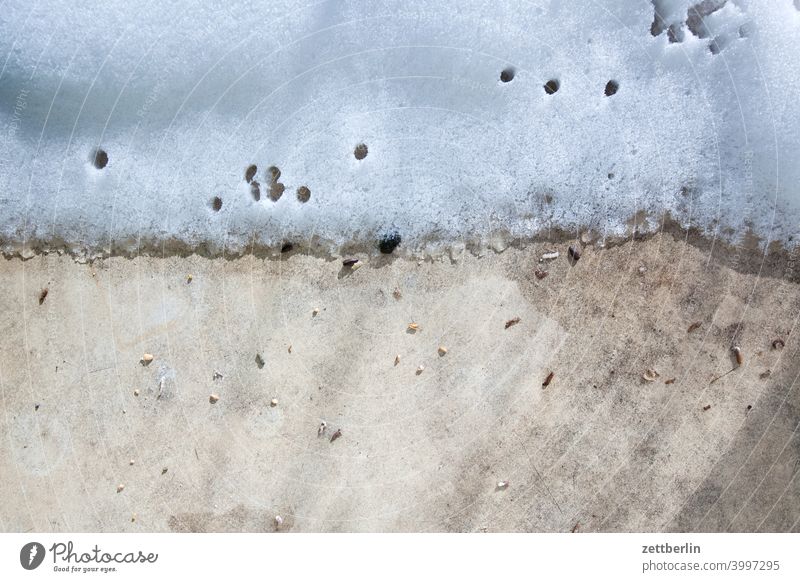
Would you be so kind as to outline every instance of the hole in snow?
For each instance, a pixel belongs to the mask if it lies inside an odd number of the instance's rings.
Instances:
[[[257,181],[253,180],[251,182],[251,194],[254,200],[257,202],[260,200],[260,185]]]
[[[220,211],[222,207],[222,200],[219,196],[215,196],[211,201],[211,205],[212,209],[216,212]]]
[[[305,203],[309,201],[311,194],[310,189],[306,186],[301,186],[297,191],[297,197],[300,202]]]
[[[515,73],[515,69],[512,67],[508,67],[502,71],[500,75],[500,79],[503,83],[507,83],[514,79]]]
[[[98,148],[93,152],[92,161],[95,168],[99,169],[103,169],[107,165],[109,160],[108,155],[102,148]]]
[[[555,79],[551,79],[545,83],[544,88],[545,92],[549,95],[553,94],[559,90],[560,85],[559,81]]]
[[[269,197],[273,202],[277,202],[280,198],[284,192],[285,188],[284,184],[278,182],[274,182],[271,184]]]
[[[281,176],[281,172],[279,168],[275,166],[270,166],[267,170],[267,179],[272,182],[276,182],[279,178]]]
[[[615,94],[618,90],[619,86],[618,82],[613,80],[609,80],[605,87],[605,91],[604,92],[606,96],[611,96]]]
[[[253,178],[254,178],[257,171],[257,167],[255,164],[248,166],[245,172],[245,179],[248,183],[252,182]]]
[[[362,160],[366,157],[368,153],[368,149],[366,144],[360,143],[355,147],[354,151],[354,155],[357,160]]]

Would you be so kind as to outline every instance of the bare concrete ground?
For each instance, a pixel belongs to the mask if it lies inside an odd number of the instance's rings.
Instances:
[[[605,249],[588,246],[574,267],[567,261],[565,244],[536,244],[495,254],[422,262],[402,258],[370,257],[362,268],[347,273],[338,262],[295,253],[279,259],[111,258],[83,265],[57,253],[0,261],[0,494],[2,531],[639,531],[800,531],[800,418],[798,318],[800,295],[791,257],[771,260],[769,270],[731,256],[733,250],[690,245],[662,235]],[[741,345],[744,364],[713,383],[736,365],[730,347]],[[541,253],[555,248],[562,253],[554,262],[539,264]],[[149,366],[139,362],[144,352],[155,355]]]

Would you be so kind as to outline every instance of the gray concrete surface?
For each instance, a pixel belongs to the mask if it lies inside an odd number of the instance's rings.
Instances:
[[[664,235],[603,250],[589,245],[574,267],[566,259],[566,244],[538,244],[494,254],[428,261],[375,257],[351,274],[340,263],[295,253],[279,259],[116,258],[81,264],[56,254],[0,261],[0,438],[0,530],[18,531],[800,531],[800,407],[797,327],[800,299],[791,255],[768,272]],[[742,346],[744,365],[711,383],[734,366],[729,346]],[[538,257],[551,248],[562,252],[558,260],[540,265]],[[652,383],[641,378],[649,368],[660,374]],[[145,352],[155,355],[149,366],[139,362]],[[543,280],[533,275],[536,268],[550,272]],[[545,389],[541,384],[551,370],[555,377]],[[328,423],[325,436],[317,437],[321,421]],[[343,435],[332,443],[328,437],[339,428]],[[412,321],[422,329],[408,333]]]

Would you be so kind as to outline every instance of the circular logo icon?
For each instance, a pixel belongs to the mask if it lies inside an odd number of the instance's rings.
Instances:
[[[20,552],[20,562],[23,568],[27,570],[32,570],[41,565],[45,557],[45,549],[43,545],[37,542],[30,542],[23,546]]]

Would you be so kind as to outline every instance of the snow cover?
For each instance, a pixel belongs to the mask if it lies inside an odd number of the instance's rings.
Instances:
[[[390,231],[401,233],[404,248],[487,240],[495,236],[530,237],[554,227],[577,231],[588,226],[605,235],[622,234],[632,216],[649,216],[645,229],[659,229],[664,215],[709,234],[736,241],[751,231],[763,240],[790,243],[800,224],[800,0],[532,0],[468,1],[390,0],[153,2],[9,1],[0,10],[0,239],[6,251],[50,244],[103,253],[174,241],[237,253],[251,244],[370,241]],[[284,193],[276,203],[271,199],[270,165],[279,168]],[[255,163],[261,198],[255,202],[244,172]],[[97,146],[107,152],[108,164],[100,170],[93,166]],[[354,147],[367,144],[367,157],[355,159]],[[303,185],[311,191],[304,204],[295,193]],[[613,96],[603,93],[611,79],[619,85]],[[553,94],[543,88],[550,79],[559,83]]]

